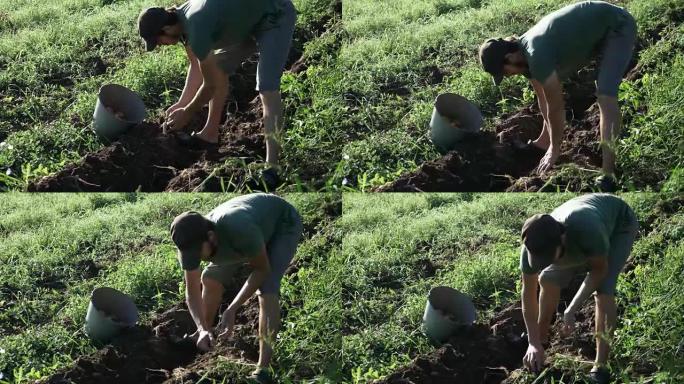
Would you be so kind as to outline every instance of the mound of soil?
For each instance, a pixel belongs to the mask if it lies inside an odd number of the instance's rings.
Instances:
[[[522,365],[522,359],[527,347],[526,331],[520,302],[517,302],[495,313],[489,324],[477,324],[471,327],[464,327],[458,331],[440,348],[426,355],[417,357],[408,365],[374,383],[400,384],[455,383],[473,384],[488,383],[520,383],[522,379],[529,377],[529,373]],[[561,321],[556,321],[552,326],[550,344],[546,346],[547,363],[557,355],[569,356],[590,362],[595,358],[594,319],[594,300],[588,300],[576,316],[576,328],[573,334],[568,337],[560,337]],[[568,378],[577,383],[574,372],[565,372],[556,368],[549,368],[543,372],[543,377],[537,377],[536,384],[568,382]],[[577,276],[561,293],[560,314],[571,300],[583,280],[583,276]]]
[[[125,332],[94,355],[78,358],[72,367],[56,374],[39,383],[50,384],[87,383],[119,384],[124,383],[188,383],[200,377],[203,369],[209,367],[218,355],[235,359],[244,359],[254,363],[258,357],[258,342],[257,338],[258,320],[258,304],[253,300],[236,318],[235,334],[232,340],[220,342],[213,350],[207,353],[199,353],[193,342],[183,337],[195,331],[194,323],[184,304],[179,304],[153,319],[151,326],[137,326]]]
[[[512,370],[519,367],[526,348],[526,340],[521,337],[524,325],[519,307],[508,307],[493,319],[491,325],[477,324],[471,327],[465,327],[454,334],[445,345],[428,355],[418,357],[411,364],[375,383],[409,384],[414,383],[478,383],[499,383],[506,379]]]
[[[195,332],[195,325],[183,302],[152,319],[149,325],[139,325],[124,332],[110,344],[99,350],[95,355],[77,358],[73,366],[57,373],[41,383],[46,384],[93,383],[111,384],[132,383],[190,383],[200,378],[203,372],[214,365],[218,356],[255,363],[258,358],[258,302],[254,297],[237,314],[234,335],[231,339],[219,342],[214,349],[206,353],[201,353],[190,340],[183,337]],[[231,299],[240,287],[230,289]]]
[[[550,177],[537,175],[535,169],[545,152],[524,146],[527,141],[536,139],[542,131],[543,123],[541,115],[535,110],[534,106],[530,106],[509,117],[497,126],[495,132],[484,131],[461,142],[451,151],[440,159],[425,163],[416,170],[378,188],[378,192],[421,192],[512,191],[539,191],[544,187],[549,190],[556,190],[560,181],[554,180],[554,185],[546,185]],[[569,120],[570,127],[566,128],[559,158],[557,164],[573,163],[585,168],[596,168],[601,166],[601,154],[599,148],[599,108],[595,105],[585,112],[582,120]],[[575,116],[575,110],[570,110],[571,116]]]
[[[192,320],[187,312],[177,307],[164,313],[152,323],[162,328],[167,337],[156,337],[154,328],[146,326],[138,326],[127,331],[115,340],[112,344],[105,347],[92,356],[78,358],[75,362],[73,367],[52,376],[42,383],[56,384],[79,383],[101,383],[105,384],[136,383],[160,383],[169,378],[173,369],[191,362],[197,354],[194,344],[182,341],[182,336],[186,333],[193,332]],[[173,321],[174,326],[163,329],[162,325]]]
[[[259,99],[255,97],[255,91],[242,90],[242,94],[235,95],[239,99],[253,100],[244,106],[246,111],[237,110],[228,115],[221,130],[220,145],[217,151],[191,150],[180,144],[176,134],[162,134],[162,121],[145,122],[133,128],[130,132],[111,144],[93,153],[88,154],[77,163],[69,165],[60,172],[40,179],[29,185],[29,191],[43,192],[60,191],[74,192],[115,191],[189,191],[214,186],[203,182],[208,178],[213,166],[224,163],[227,159],[242,159],[246,164],[255,161],[266,151],[261,132],[261,108]],[[193,119],[188,129],[193,130],[200,130],[208,114],[206,110]],[[233,178],[237,183],[242,181],[244,174],[239,168],[224,171],[224,175],[230,172],[236,174]],[[251,77],[244,75],[239,78],[248,82]],[[196,169],[209,170],[204,174],[197,173]],[[236,103],[234,109],[240,108]]]

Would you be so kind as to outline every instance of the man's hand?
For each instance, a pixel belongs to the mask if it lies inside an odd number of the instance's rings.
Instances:
[[[186,126],[190,121],[191,115],[186,108],[178,108],[169,115],[167,122],[168,127],[172,130],[180,130]]]
[[[575,330],[575,326],[576,320],[574,312],[566,310],[563,315],[563,323],[561,327],[561,332],[560,332],[562,337],[568,337]]]
[[[209,331],[202,329],[198,329],[198,338],[196,344],[197,348],[202,351],[206,352],[210,350],[214,347],[215,341],[213,334]]]
[[[536,170],[540,175],[545,173],[551,169],[554,165],[558,158],[560,154],[558,149],[552,145],[547,149],[546,153],[541,160]]]
[[[172,113],[181,108],[183,108],[183,104],[182,104],[179,102],[178,102],[174,104],[165,111],[165,117],[168,118],[169,118]]]
[[[524,366],[533,372],[537,373],[541,371],[543,367],[545,358],[544,357],[544,350],[542,346],[534,346],[530,344],[523,359]]]
[[[219,339],[223,339],[230,338],[232,335],[234,330],[236,311],[230,308],[232,307],[228,307],[223,313],[220,321],[217,327],[217,331]]]

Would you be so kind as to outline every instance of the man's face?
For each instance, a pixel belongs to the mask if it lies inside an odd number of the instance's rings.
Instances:
[[[505,63],[503,67],[503,72],[506,77],[522,74],[526,73],[528,69],[527,63],[524,58],[520,53],[516,52],[517,53],[510,53],[505,56]]]
[[[213,257],[216,251],[218,244],[217,244],[215,232],[209,230],[208,236],[208,240],[202,243],[200,254],[200,259],[204,261],[210,261]]]
[[[161,34],[157,37],[157,41],[159,45],[173,45],[177,44],[180,40],[181,35],[178,31],[174,26],[166,26],[162,28]]]
[[[174,45],[178,43],[180,39],[179,37],[169,36],[171,35],[162,34],[157,37],[157,41],[158,45]]]

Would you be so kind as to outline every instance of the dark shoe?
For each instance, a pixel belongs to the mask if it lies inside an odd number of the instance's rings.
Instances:
[[[219,146],[219,143],[214,143],[208,142],[202,139],[194,132],[189,135],[184,133],[178,134],[177,139],[180,144],[190,149],[197,150],[204,150],[208,151],[217,150]]]
[[[247,377],[247,381],[251,383],[263,384],[267,384],[274,383],[274,381],[271,375],[270,370],[261,368],[251,374]]]
[[[617,191],[617,181],[613,176],[609,175],[603,175],[596,178],[595,183],[597,188],[602,192],[612,193]]]
[[[590,384],[609,384],[611,377],[610,371],[606,368],[602,367],[591,371],[588,376]]]
[[[269,191],[277,189],[280,183],[280,178],[275,168],[269,168],[262,171],[261,174],[261,179],[262,183]]]

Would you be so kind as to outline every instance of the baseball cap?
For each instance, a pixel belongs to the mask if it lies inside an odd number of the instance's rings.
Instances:
[[[145,47],[148,52],[153,50],[157,45],[157,39],[160,34],[162,29],[167,23],[169,15],[165,9],[160,7],[153,7],[143,10],[140,14],[138,20],[139,33],[145,42]]]
[[[504,77],[503,69],[505,61],[505,56],[509,53],[515,51],[518,47],[516,42],[506,40],[502,38],[492,38],[484,42],[479,49],[479,56],[480,62],[484,70],[493,76],[495,84],[499,85],[502,81]]]
[[[179,254],[182,259],[198,259],[199,261],[202,243],[207,240],[207,234],[210,229],[207,219],[199,213],[194,211],[187,211],[177,216],[173,221],[171,225],[171,236],[173,241],[179,250]]]
[[[561,244],[561,236],[564,231],[562,224],[556,221],[551,215],[545,214],[536,214],[526,220],[523,226],[521,235],[525,246],[528,252],[528,263],[533,270],[541,270],[547,267],[553,263],[557,247]]]

